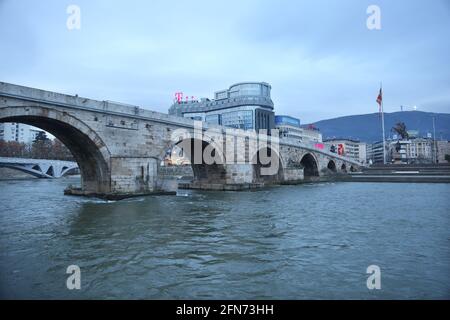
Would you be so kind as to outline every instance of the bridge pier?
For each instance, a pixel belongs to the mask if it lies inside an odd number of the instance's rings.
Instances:
[[[304,169],[302,168],[286,168],[284,171],[284,179],[283,183],[286,184],[292,184],[300,182],[303,182],[305,177],[304,174]]]
[[[157,169],[158,164],[156,159],[150,158],[119,157],[113,157],[111,160],[111,192],[123,194],[132,193],[150,193],[156,191]]]
[[[184,183],[180,184],[180,188],[183,189],[216,190],[224,191],[225,190],[233,191],[253,189],[261,185],[254,181],[253,164],[224,164],[218,171],[216,174],[212,173],[206,176],[196,176],[194,171],[194,180],[190,183]]]
[[[114,200],[146,195],[176,194],[174,190],[166,190],[159,188],[158,179],[158,160],[154,158],[136,157],[112,157],[110,160],[111,166],[110,170],[111,174],[105,185],[97,192],[90,191],[100,187],[97,180],[85,181],[82,182],[83,188],[69,188],[64,192],[68,195],[74,195],[91,196]]]

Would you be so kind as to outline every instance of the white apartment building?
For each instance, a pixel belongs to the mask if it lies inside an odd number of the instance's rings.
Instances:
[[[414,139],[393,141],[388,142],[389,144],[389,152],[388,154],[389,158],[389,162],[396,163],[430,163],[434,162],[434,156],[433,140],[431,139],[418,138]]]
[[[347,139],[330,139],[325,141],[326,150],[337,153],[338,154],[358,161],[362,164],[367,164],[367,144],[359,141]]]
[[[436,141],[437,153],[437,159],[438,163],[447,163],[447,160],[445,160],[445,156],[448,155],[450,155],[450,141],[443,140],[445,141]]]
[[[15,141],[21,143],[26,143],[24,144],[32,143],[35,139],[37,134],[43,130],[24,124],[18,123],[0,123],[0,140],[9,141]]]
[[[296,118],[288,116],[284,116],[277,115],[275,118],[275,126],[279,131],[280,139],[287,138],[295,140],[298,142],[306,144],[311,144],[322,143],[322,135],[319,130],[311,128],[312,129],[304,128],[300,127],[300,120]]]

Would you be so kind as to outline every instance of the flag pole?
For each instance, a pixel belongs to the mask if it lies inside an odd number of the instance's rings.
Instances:
[[[382,83],[380,83],[380,90],[382,94],[381,107],[382,125],[383,144],[383,160],[385,165],[386,163],[386,147],[385,130],[384,111],[384,105],[383,107],[384,101],[384,100],[382,88]]]

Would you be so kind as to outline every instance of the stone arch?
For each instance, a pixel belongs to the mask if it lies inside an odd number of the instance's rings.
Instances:
[[[327,165],[327,169],[334,173],[337,173],[337,170],[335,161],[331,160],[330,159]]]
[[[319,177],[318,162],[314,155],[310,153],[306,153],[302,158],[300,162],[300,163],[304,169],[304,175],[305,179],[312,177]]]
[[[276,151],[269,147],[265,147],[265,148],[258,150],[252,160],[253,174],[253,181],[256,183],[272,184],[279,183],[284,181],[284,169],[283,160],[280,154]],[[266,156],[271,158],[271,162],[267,164],[263,164],[261,160],[262,155]],[[273,161],[278,162],[274,165]],[[269,171],[266,173],[263,171]]]
[[[341,167],[341,171],[345,173],[347,172],[347,168],[345,163],[343,163]]]
[[[50,133],[60,140],[70,151],[74,157],[80,169],[82,184],[81,186],[84,193],[107,193],[111,191],[110,164],[110,153],[106,145],[94,130],[81,120],[67,113],[56,110],[52,108],[39,106],[30,106],[26,107],[10,107],[0,108],[0,122],[11,122],[27,124],[37,127]]]
[[[214,142],[192,138],[187,138],[182,140],[181,140],[174,145],[182,149],[184,154],[189,160],[194,177],[194,183],[210,183],[225,184],[226,177],[225,160],[223,148]],[[210,154],[212,158],[208,160],[203,157],[206,149],[206,154]],[[211,161],[216,158],[221,159],[215,162]],[[196,156],[196,150],[201,152]]]
[[[350,171],[351,172],[357,172],[357,169],[352,165],[351,164]]]

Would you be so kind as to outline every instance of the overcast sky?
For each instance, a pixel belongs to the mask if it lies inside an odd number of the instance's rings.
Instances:
[[[0,0],[0,81],[8,82],[97,99],[120,101],[166,113],[176,91],[181,91],[191,96],[212,98],[215,91],[227,88],[233,83],[245,81],[264,81],[272,84],[272,96],[277,114],[288,114],[301,118],[303,123],[345,115],[377,112],[376,98],[381,80],[385,94],[385,111],[397,111],[404,105],[425,111],[450,112],[450,0],[417,1],[413,0],[296,1],[264,0],[188,1],[78,0],[68,1]],[[381,30],[370,30],[366,27],[367,7],[373,3],[381,8]],[[66,9],[73,3],[81,8],[81,30],[70,30],[65,26],[68,16]]]

